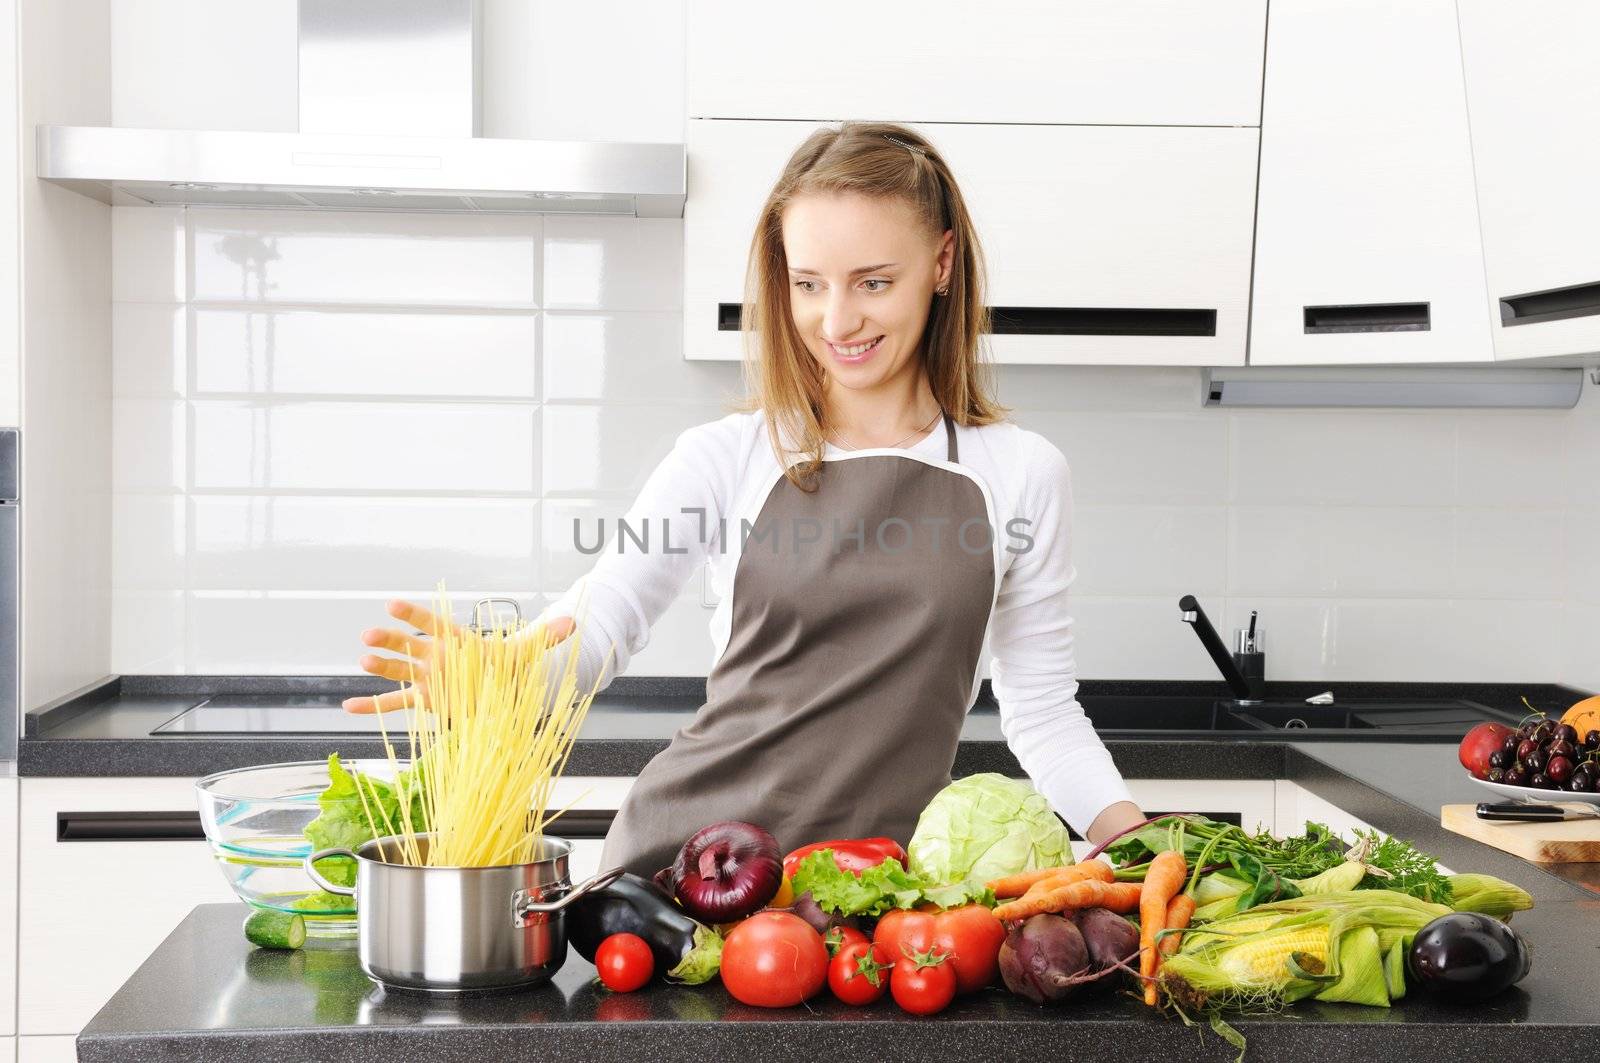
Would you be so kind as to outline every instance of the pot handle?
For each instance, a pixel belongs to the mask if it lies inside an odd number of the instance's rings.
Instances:
[[[512,896],[512,912],[514,925],[520,929],[535,921],[530,916],[559,912],[572,902],[592,891],[607,886],[625,873],[625,867],[618,866],[599,873],[575,887],[571,888],[557,900],[545,902],[529,900],[530,890],[518,889]]]
[[[314,883],[327,892],[343,896],[354,897],[356,893],[354,888],[338,885],[328,881],[314,866],[317,861],[334,856],[347,856],[355,860],[356,854],[346,847],[331,847],[314,852],[303,858],[302,865],[304,870]]]

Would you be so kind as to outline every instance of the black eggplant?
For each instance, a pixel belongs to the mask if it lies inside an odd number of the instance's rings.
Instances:
[[[586,960],[592,961],[601,942],[614,933],[633,933],[650,945],[658,970],[665,971],[669,980],[697,985],[717,976],[723,940],[716,930],[694,920],[652,882],[629,872],[605,887],[576,900],[566,910],[566,930],[569,941]]]
[[[1500,992],[1527,976],[1531,967],[1531,954],[1526,942],[1506,924],[1488,915],[1470,912],[1456,912],[1432,920],[1416,933],[1408,955],[1411,977],[1425,989],[1446,998],[1467,1002],[1483,1000]]]

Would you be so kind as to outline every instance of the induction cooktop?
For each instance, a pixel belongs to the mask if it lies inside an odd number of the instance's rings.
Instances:
[[[293,734],[377,734],[381,729],[404,735],[406,728],[403,713],[388,713],[381,722],[376,714],[350,714],[342,708],[342,697],[327,695],[281,695],[232,695],[209,698],[154,729],[150,734],[230,734],[253,733]]]

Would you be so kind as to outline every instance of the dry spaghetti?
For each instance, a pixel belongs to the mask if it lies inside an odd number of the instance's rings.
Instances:
[[[564,810],[549,811],[555,788],[600,682],[585,693],[578,692],[578,630],[559,646],[547,646],[544,626],[520,629],[497,623],[482,633],[446,622],[434,638],[433,664],[425,680],[428,706],[406,712],[406,737],[412,769],[401,773],[399,755],[386,729],[381,733],[400,801],[394,818],[356,787],[374,835],[398,836],[398,851],[384,854],[405,864],[441,867],[490,867],[541,860],[545,826]],[[441,583],[434,615],[447,619],[451,612]]]

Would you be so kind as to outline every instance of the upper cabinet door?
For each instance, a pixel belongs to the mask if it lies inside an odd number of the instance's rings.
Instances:
[[[954,0],[862,4],[825,0],[803,5],[691,0],[688,23],[688,117],[925,122],[1258,125],[1266,0],[1136,0],[1069,3],[1029,0],[988,7]]]
[[[1047,364],[1239,365],[1244,357],[1258,132],[1252,128],[1182,128],[980,125],[914,125],[944,154],[969,205],[987,265],[995,334],[988,338],[996,362]],[[756,215],[790,154],[820,123],[690,120],[688,133],[689,193],[685,211],[685,357],[692,359],[736,359],[741,356],[740,307]]]
[[[1492,360],[1468,127],[1453,0],[1291,0],[1273,5],[1269,29],[1263,112],[1250,362],[1265,365],[1454,362]]]
[[[1460,25],[1495,349],[1500,359],[1564,356],[1578,358],[1600,352],[1600,211],[1595,194],[1600,177],[1600,17],[1600,7],[1591,0],[1541,0],[1537,3],[1508,3],[1503,0],[1459,0]]]

